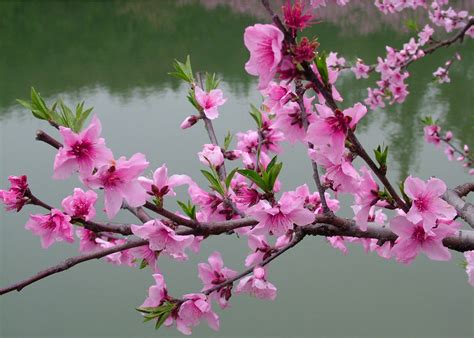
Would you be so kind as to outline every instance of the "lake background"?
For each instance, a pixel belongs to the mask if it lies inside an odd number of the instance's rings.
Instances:
[[[107,143],[117,157],[143,151],[151,163],[149,172],[165,162],[172,173],[185,173],[204,184],[196,154],[208,137],[200,125],[185,131],[179,129],[180,122],[194,111],[185,98],[187,87],[167,75],[175,58],[183,59],[190,53],[194,69],[219,73],[227,101],[214,125],[221,141],[228,129],[234,132],[255,128],[248,114],[249,102],[258,105],[261,101],[254,78],[245,73],[243,66],[249,55],[243,44],[243,31],[248,25],[269,20],[257,0],[228,1],[60,1],[0,1],[0,186],[5,187],[8,175],[27,174],[33,193],[57,207],[78,182],[74,179],[56,182],[50,180],[55,152],[52,148],[34,141],[35,129],[43,128],[56,135],[55,131],[16,103],[15,98],[28,98],[30,86],[34,86],[50,102],[60,97],[71,105],[84,100],[102,120]],[[275,302],[260,301],[245,295],[232,297],[232,309],[218,312],[221,318],[221,332],[215,333],[203,324],[194,330],[194,337],[224,336],[229,337],[368,337],[474,337],[474,296],[464,271],[459,265],[462,256],[454,253],[452,261],[444,263],[430,261],[420,256],[411,266],[403,266],[352,246],[348,257],[330,247],[323,238],[309,238],[270,265],[269,280],[278,287],[278,298]],[[175,329],[155,332],[152,323],[143,324],[134,308],[142,303],[153,280],[150,271],[113,266],[101,261],[91,261],[0,298],[0,336],[5,337],[157,337],[181,336]],[[449,163],[442,152],[423,142],[421,116],[432,115],[462,142],[474,147],[473,85],[474,81],[474,44],[468,39],[465,44],[440,51],[410,67],[409,96],[405,104],[369,112],[359,127],[360,140],[369,150],[384,142],[390,146],[390,177],[395,181],[403,180],[408,173],[427,179],[431,176],[441,176],[450,187],[472,180],[458,163]],[[371,63],[384,52],[385,44],[399,48],[410,36],[403,25],[407,18],[425,20],[419,12],[406,11],[403,16],[385,16],[377,11],[371,1],[355,1],[352,5],[342,8],[329,7],[316,13],[322,22],[311,29],[309,36],[318,35],[322,50],[336,51],[350,62],[358,56]],[[20,215],[0,211],[0,285],[6,286],[77,253],[77,245],[55,244],[48,250],[41,249],[39,239],[23,228],[29,213],[43,212],[28,205]],[[204,241],[200,254],[181,264],[162,258],[160,265],[172,296],[197,291],[201,288],[195,263],[205,261],[214,250],[220,250],[227,266],[240,271],[248,251],[245,239],[221,237]],[[281,174],[284,189],[289,190],[306,182],[313,189],[310,165],[302,146],[289,147],[281,157],[285,164]],[[340,77],[337,86],[348,106],[364,97],[373,80],[357,81],[350,71]],[[457,51],[465,59],[451,67],[452,84],[433,84],[431,74]],[[453,2],[460,8],[474,9],[470,0]],[[341,215],[353,217],[347,203]],[[117,221],[136,221],[125,213]],[[186,200],[185,189],[178,189],[180,199]],[[177,209],[173,201],[169,201],[168,208]]]

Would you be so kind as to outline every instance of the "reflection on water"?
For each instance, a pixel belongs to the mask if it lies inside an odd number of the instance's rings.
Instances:
[[[171,171],[186,173],[196,177],[199,173],[195,154],[207,139],[199,127],[181,133],[177,126],[191,110],[185,98],[185,88],[168,75],[174,58],[182,59],[191,54],[195,68],[219,73],[228,101],[215,125],[221,138],[230,127],[233,132],[253,127],[247,113],[248,102],[260,103],[255,80],[242,70],[249,53],[243,48],[242,35],[245,27],[267,17],[256,0],[181,0],[177,1],[114,1],[94,2],[0,1],[0,78],[0,172],[2,181],[9,174],[27,173],[40,195],[55,203],[69,193],[74,182],[60,183],[53,192],[45,182],[51,174],[52,150],[32,142],[34,130],[42,125],[16,104],[14,99],[27,96],[32,84],[47,98],[63,97],[72,104],[85,98],[104,121],[104,132],[110,146],[120,155],[143,151],[155,167],[166,161]],[[223,334],[239,336],[292,335],[310,335],[413,336],[472,336],[472,301],[463,271],[453,263],[440,265],[421,260],[408,268],[365,256],[359,250],[345,258],[319,241],[309,241],[272,268],[270,276],[281,292],[275,305],[242,297],[236,298],[232,309],[222,314]],[[383,142],[389,143],[394,170],[389,173],[395,180],[410,172],[421,176],[442,175],[451,186],[469,179],[458,165],[446,162],[442,153],[423,143],[419,118],[428,114],[441,118],[441,123],[463,142],[474,146],[472,88],[474,76],[474,49],[472,43],[461,48],[454,47],[411,67],[410,95],[404,105],[370,112],[360,126],[362,141],[371,147]],[[97,262],[89,264],[1,300],[0,336],[97,336],[102,335],[153,336],[152,328],[141,324],[131,308],[140,303],[151,280],[148,271],[133,273]],[[318,35],[324,50],[336,50],[349,61],[360,55],[368,63],[374,62],[377,55],[383,53],[385,44],[399,46],[409,38],[403,27],[403,18],[382,15],[372,9],[371,1],[354,1],[346,8],[322,8],[317,15],[323,20],[308,35]],[[75,252],[72,248],[59,245],[47,251],[40,250],[38,240],[21,229],[26,216],[2,213],[0,228],[1,285],[10,283]],[[288,189],[311,179],[303,148],[293,148],[284,154],[283,179]],[[199,285],[192,263],[205,259],[201,256],[189,264],[177,266],[164,261],[162,267],[176,292],[189,292]],[[246,244],[222,239],[211,241],[204,254],[220,248],[230,267],[241,267]],[[342,74],[338,87],[349,105],[364,97],[373,80],[356,81],[351,74]],[[452,66],[452,84],[440,86],[429,82],[433,71],[458,48],[465,61]],[[458,1],[463,7],[474,8],[473,1]],[[393,318],[400,318],[401,328],[393,325]],[[62,319],[59,328],[50,317]],[[196,331],[206,337],[209,329]]]

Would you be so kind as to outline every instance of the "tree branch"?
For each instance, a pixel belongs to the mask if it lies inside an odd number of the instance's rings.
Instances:
[[[474,205],[463,200],[461,197],[466,196],[469,192],[474,191],[474,183],[470,182],[457,187],[452,190],[448,190],[443,194],[442,198],[456,209],[458,216],[464,220],[474,229]]]

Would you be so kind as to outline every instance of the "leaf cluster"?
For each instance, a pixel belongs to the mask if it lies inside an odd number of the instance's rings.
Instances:
[[[32,86],[30,97],[30,102],[19,99],[17,100],[21,105],[30,110],[35,117],[42,120],[45,120],[52,123],[72,129],[76,133],[81,131],[86,121],[93,109],[93,108],[84,109],[84,101],[76,105],[74,113],[61,99],[58,100],[49,108],[44,100],[39,93]]]
[[[282,168],[283,164],[282,162],[277,162],[277,156],[275,156],[267,166],[266,168],[261,167],[259,172],[249,169],[239,169],[237,172],[250,180],[254,183],[266,193],[273,193],[273,190],[275,183]]]

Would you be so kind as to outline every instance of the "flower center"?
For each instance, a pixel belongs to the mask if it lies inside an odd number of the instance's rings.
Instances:
[[[70,154],[74,155],[75,157],[80,158],[85,156],[89,156],[92,150],[92,144],[86,141],[82,141],[76,143],[71,147]]]
[[[351,116],[345,116],[340,110],[336,110],[334,114],[334,116],[328,117],[327,116],[326,121],[330,126],[331,128],[334,133],[341,132],[345,134],[347,133],[348,127],[349,124],[351,120]]]

